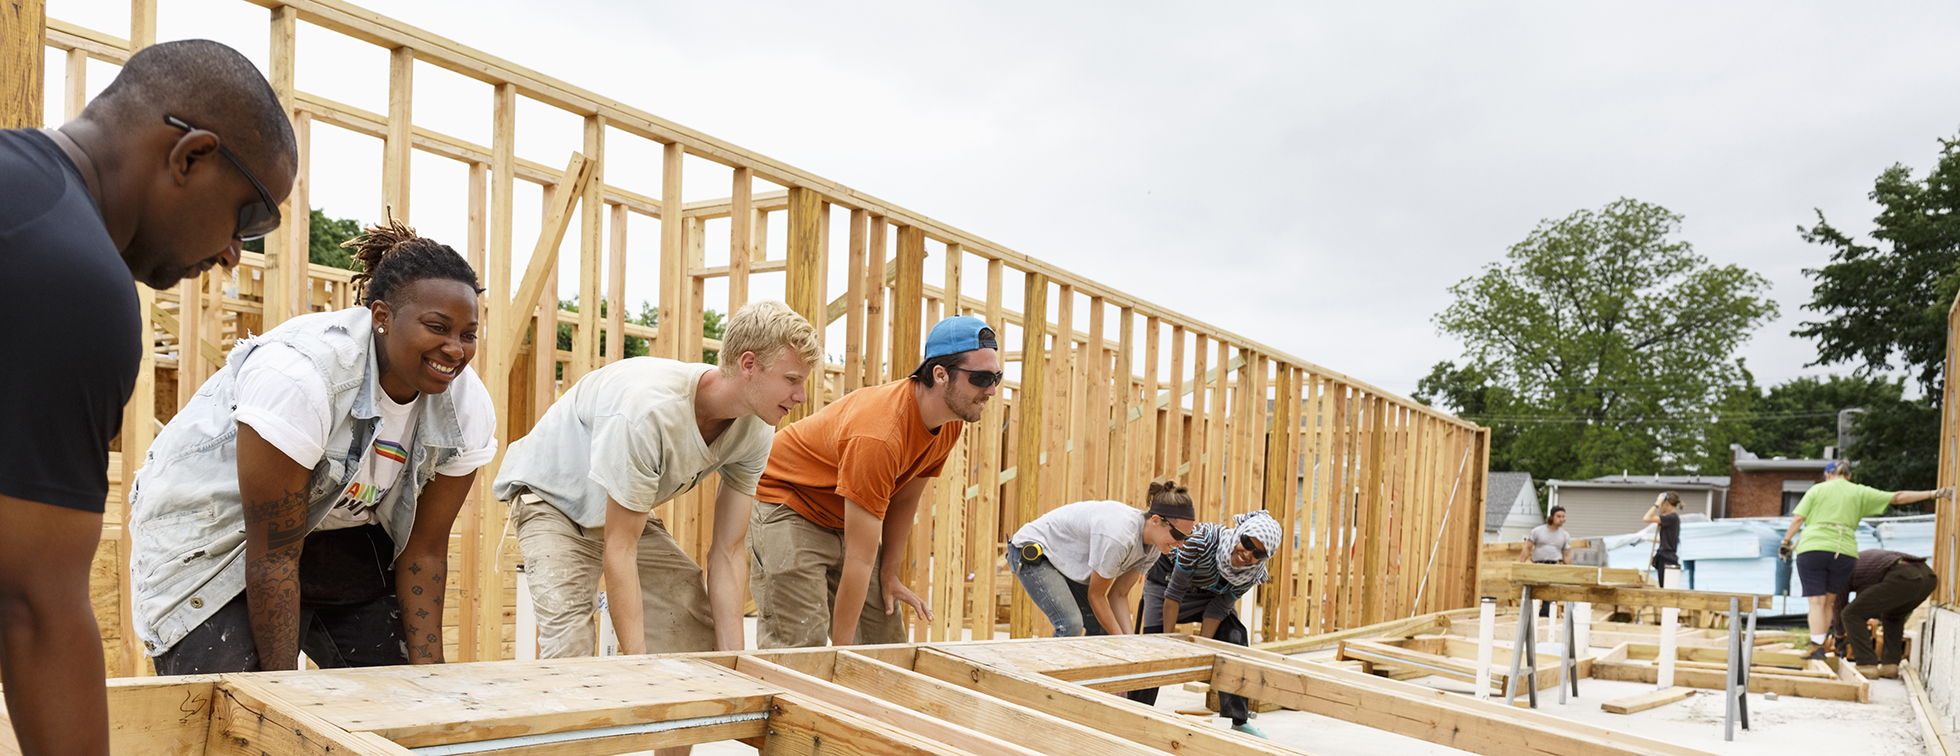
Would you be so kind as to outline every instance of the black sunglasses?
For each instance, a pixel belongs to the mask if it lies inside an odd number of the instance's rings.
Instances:
[[[234,237],[241,241],[251,241],[263,238],[278,228],[281,222],[281,215],[277,203],[256,176],[230,151],[220,143],[218,147],[219,153],[233,164],[250,182],[261,197],[261,203],[239,207]],[[180,118],[167,114],[163,117],[167,125],[190,132],[199,129]]]
[[[1249,551],[1259,560],[1265,560],[1268,555],[1268,551],[1255,539],[1248,535],[1240,535],[1240,545]]]
[[[993,372],[972,370],[961,368],[949,368],[948,370],[966,373],[970,384],[978,388],[987,388],[1001,383],[1004,379],[1004,372],[997,371]]]
[[[1177,526],[1168,519],[1163,519],[1169,529],[1170,533],[1174,540],[1181,542],[1188,540],[1191,535],[1181,530]]]

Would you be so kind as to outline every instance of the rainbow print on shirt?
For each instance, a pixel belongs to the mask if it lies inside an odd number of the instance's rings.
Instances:
[[[337,507],[351,511],[371,509],[387,489],[376,485],[361,483],[353,483],[349,487]]]
[[[404,447],[396,442],[377,439],[374,444],[374,451],[384,458],[403,464],[407,462],[408,456]]]

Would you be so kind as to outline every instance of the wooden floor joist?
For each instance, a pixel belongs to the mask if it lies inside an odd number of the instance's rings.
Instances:
[[[1319,714],[1487,756],[1515,756],[1522,754],[1581,756],[1630,756],[1640,754],[1684,756],[1702,751],[1564,719],[1538,711],[1522,710],[1418,685],[1388,680],[1256,650],[1233,651],[1218,642],[1196,637],[1190,641],[1219,651],[1218,666],[1211,683],[1213,689],[1277,703],[1287,708]]]
[[[766,756],[1213,756],[1308,756],[1312,751],[1200,723],[1110,693],[1170,678],[1206,680],[1216,689],[1484,754],[1575,754],[1579,756],[1700,756],[1698,751],[1322,664],[1181,634],[811,649],[244,674],[117,681],[111,687],[112,746],[117,754],[277,756],[460,756],[471,753],[504,756],[599,756],[729,740],[748,742]]]
[[[1828,676],[1820,676],[1806,672],[1754,665],[1749,675],[1748,692],[1868,703],[1870,698],[1869,683],[1849,665],[1843,665]],[[1597,679],[1650,683],[1658,683],[1659,669],[1655,662],[1636,660],[1628,654],[1633,644],[1622,644],[1595,661],[1591,675]],[[1727,684],[1725,667],[1683,660],[1675,665],[1674,686],[1719,690],[1725,690]],[[1698,652],[1711,651],[1707,649],[1694,649]]]

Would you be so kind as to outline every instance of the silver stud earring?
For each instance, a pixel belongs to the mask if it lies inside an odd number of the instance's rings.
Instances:
[[[377,328],[377,333],[385,334],[387,332],[386,331],[385,327],[379,327],[381,328]]]

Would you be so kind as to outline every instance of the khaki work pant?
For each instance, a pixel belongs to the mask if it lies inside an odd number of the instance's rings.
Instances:
[[[593,656],[596,644],[593,615],[597,607],[597,590],[603,571],[603,528],[586,528],[569,519],[561,510],[533,494],[521,494],[512,505],[512,516],[523,557],[538,624],[539,659]],[[651,654],[715,650],[714,626],[701,568],[689,559],[658,518],[649,517],[638,545],[638,560],[646,651]]]
[[[748,543],[752,560],[750,588],[758,610],[758,646],[764,649],[826,646],[844,557],[843,532],[817,525],[786,505],[757,501],[753,504]],[[887,616],[880,586],[878,561],[875,557],[854,642],[861,645],[905,642],[904,608]]]

